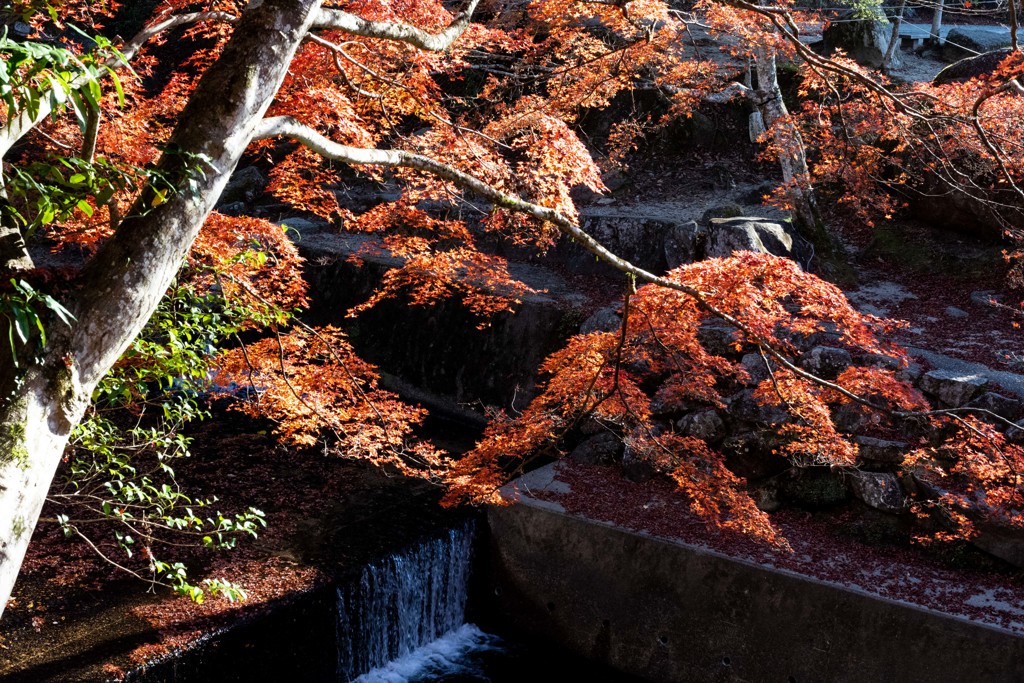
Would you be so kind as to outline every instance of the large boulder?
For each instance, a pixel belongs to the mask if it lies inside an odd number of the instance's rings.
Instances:
[[[952,61],[993,52],[1011,47],[1011,38],[1010,31],[1006,28],[991,26],[961,26],[951,30],[947,35],[943,47],[943,58]],[[1024,41],[1024,32],[1018,32],[1020,39]]]
[[[987,379],[981,375],[965,373],[949,370],[934,370],[924,374],[921,378],[919,386],[922,391],[936,398],[946,407],[957,408],[964,406],[988,383]]]
[[[967,80],[990,74],[1012,52],[1009,47],[981,54],[969,56],[945,67],[933,79],[934,84],[939,85]]]
[[[801,357],[800,363],[805,370],[825,379],[834,379],[851,365],[853,361],[850,352],[844,349],[825,346],[815,346]]]
[[[854,471],[850,479],[854,495],[868,506],[884,512],[901,513],[908,509],[908,498],[895,474],[890,473]]]
[[[903,462],[905,454],[910,446],[905,442],[885,440],[877,438],[864,436],[859,436],[854,439],[858,446],[860,460],[872,464],[898,465]]]
[[[892,26],[889,22],[881,19],[857,19],[851,12],[841,16],[830,24],[823,33],[824,50],[828,55],[839,48],[851,58],[861,64],[880,68],[891,38]],[[902,65],[901,51],[897,49],[894,53],[890,65],[895,68]]]
[[[727,257],[738,251],[750,251],[792,258],[794,242],[793,237],[782,224],[754,217],[738,217],[736,218],[714,218],[710,220],[705,240],[705,254],[706,258]]]
[[[651,207],[647,216],[642,207],[621,209],[613,207],[596,206],[587,208],[581,215],[581,228],[614,253],[640,267],[655,273],[662,273],[677,266],[699,260],[699,237],[701,230],[695,221],[676,220],[659,207]],[[592,254],[573,242],[565,241],[556,246],[554,253],[573,273],[606,275],[613,272],[613,268],[595,259]]]
[[[588,465],[601,464],[610,464],[618,460],[623,451],[624,446],[621,438],[616,434],[606,431],[591,436],[580,443],[571,451],[569,457],[575,461]]]

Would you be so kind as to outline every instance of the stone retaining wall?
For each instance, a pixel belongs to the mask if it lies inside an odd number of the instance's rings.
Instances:
[[[524,497],[520,504],[489,509],[488,590],[495,616],[534,636],[627,673],[661,683],[694,683],[734,681],[794,683],[817,682],[1002,682],[1024,680],[1024,639],[1010,632],[909,605],[872,596],[787,572],[766,568],[679,543],[657,539],[561,512],[557,505]]]

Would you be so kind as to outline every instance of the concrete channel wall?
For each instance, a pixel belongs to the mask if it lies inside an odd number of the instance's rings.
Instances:
[[[621,671],[660,683],[748,682],[808,683],[829,682],[970,683],[1024,681],[1024,639],[1007,631],[730,558],[683,544],[657,539],[561,512],[556,505],[524,497],[518,504],[490,509],[486,590],[497,617],[534,636]]]

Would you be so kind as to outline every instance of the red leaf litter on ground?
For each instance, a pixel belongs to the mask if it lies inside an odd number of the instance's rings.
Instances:
[[[842,523],[834,515],[825,520],[803,511],[783,510],[770,516],[792,547],[792,553],[781,552],[739,534],[712,527],[693,514],[671,483],[659,479],[637,484],[624,478],[619,468],[583,465],[566,460],[558,463],[556,481],[566,485],[519,492],[519,495],[560,504],[567,513],[696,547],[744,561],[820,580],[843,588],[896,601],[1024,634],[1024,577],[1020,573],[954,569],[914,547],[866,544],[837,532]]]

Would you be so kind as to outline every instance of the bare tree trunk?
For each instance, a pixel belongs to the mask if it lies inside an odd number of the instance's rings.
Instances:
[[[889,71],[895,53],[899,46],[900,42],[899,36],[902,22],[906,6],[906,0],[901,0],[897,10],[896,14],[892,19],[892,29],[889,44],[881,64],[881,68],[884,73]]]
[[[180,122],[159,165],[165,176],[176,179],[180,190],[165,203],[152,209],[152,197],[144,192],[136,208],[83,271],[79,299],[68,306],[78,319],[72,330],[52,330],[42,360],[19,377],[0,371],[0,615],[9,597],[48,490],[71,431],[86,409],[93,389],[143,327],[167,289],[287,73],[290,62],[323,0],[265,0],[250,3],[220,59],[204,75],[180,118]],[[9,370],[13,365],[0,349],[0,362]]]
[[[758,81],[758,98],[765,127],[772,130],[774,141],[779,151],[779,158],[784,181],[787,185],[797,220],[805,226],[815,226],[821,222],[810,178],[802,136],[790,119],[777,78],[775,52],[768,48],[758,48],[756,66]]]
[[[789,116],[778,80],[775,53],[769,48],[762,47],[757,50],[756,70],[758,82],[757,96],[765,127],[772,132],[773,140],[778,150],[780,164],[797,229],[815,246],[831,276],[848,279],[849,273],[840,248],[824,225],[811,181],[802,136],[798,127]]]

